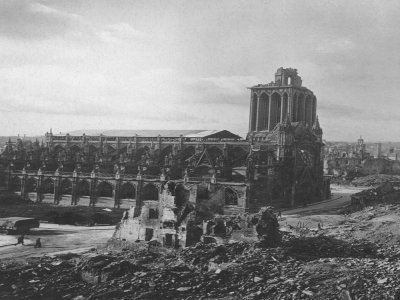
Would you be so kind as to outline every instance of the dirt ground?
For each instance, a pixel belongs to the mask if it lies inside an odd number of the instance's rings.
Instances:
[[[91,227],[83,226],[61,225],[46,223],[42,223],[39,228],[32,229],[30,234],[25,235],[24,245],[16,245],[18,236],[10,235],[0,234],[0,260],[12,259],[23,260],[30,257],[40,256],[46,254],[58,254],[66,252],[82,252],[87,251],[98,246],[104,245],[111,237],[116,226],[95,226]],[[37,238],[41,238],[42,248],[34,248],[35,243]]]
[[[9,259],[17,259],[22,260],[29,257],[66,252],[83,252],[96,247],[104,245],[112,236],[115,226],[95,226],[91,227],[83,226],[61,225],[46,223],[41,223],[40,228],[33,229],[31,234],[25,236],[25,245],[15,245],[17,242],[17,236],[11,236],[0,233],[0,260]],[[282,230],[289,230],[288,227],[305,227],[312,230],[316,229],[319,222],[326,228],[334,226],[344,222],[345,217],[342,215],[337,215],[334,213],[350,203],[350,195],[361,190],[361,188],[357,188],[332,185],[332,199],[301,208],[284,211],[280,223]],[[34,245],[37,238],[41,238],[42,245],[42,249],[35,249]]]

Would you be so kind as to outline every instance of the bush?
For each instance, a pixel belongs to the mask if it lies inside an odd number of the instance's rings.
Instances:
[[[93,222],[93,223],[100,224],[113,224],[113,219],[111,215],[104,213],[96,213],[92,215],[91,218]]]
[[[79,225],[86,225],[91,224],[91,220],[86,217],[82,215],[71,211],[67,211],[60,214],[59,219],[59,223],[57,224]]]
[[[57,211],[50,211],[46,213],[41,219],[42,219],[51,223],[53,223],[58,224],[59,214]]]
[[[91,219],[84,216],[84,215],[70,211],[62,212],[60,213],[56,211],[50,211],[45,215],[44,214],[43,219],[49,222],[57,224],[66,225],[90,225],[93,223]]]
[[[4,194],[0,194],[0,205],[7,205],[20,204],[24,204],[31,201],[24,200],[20,195],[19,195],[12,193],[2,193]]]

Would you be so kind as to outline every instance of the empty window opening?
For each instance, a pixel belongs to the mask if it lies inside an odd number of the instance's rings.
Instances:
[[[149,211],[149,219],[158,219],[158,210],[156,209],[150,208]]]

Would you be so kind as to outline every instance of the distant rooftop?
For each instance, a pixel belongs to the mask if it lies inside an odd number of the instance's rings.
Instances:
[[[87,130],[78,130],[69,132],[69,136],[81,136],[84,134],[88,136],[98,136],[100,135],[112,137],[132,137],[136,136],[143,137],[155,137],[159,136],[166,137],[179,137],[181,136],[189,138],[227,138],[240,139],[241,137],[226,130],[100,130],[91,129]],[[54,136],[62,136],[67,134],[65,133],[58,134],[54,134]]]

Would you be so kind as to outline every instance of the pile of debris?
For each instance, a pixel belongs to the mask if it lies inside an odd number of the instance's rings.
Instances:
[[[90,252],[81,256],[77,255],[35,258],[22,265],[18,265],[12,262],[1,262],[0,267],[0,298],[5,299],[172,299],[197,299],[204,298],[219,299],[223,298],[232,299],[336,299],[337,295],[344,295],[342,299],[393,299],[397,292],[396,288],[400,285],[400,263],[393,259],[396,251],[400,256],[400,248],[390,250],[392,259],[385,258],[385,253],[378,254],[376,247],[364,241],[345,242],[322,236],[310,238],[293,238],[283,241],[279,248],[265,248],[262,242],[253,243],[243,242],[221,245],[199,243],[192,247],[164,254],[150,252],[146,250],[113,252],[108,250],[103,252]]]
[[[351,197],[351,205],[356,207],[363,208],[367,206],[382,203],[398,203],[399,201],[400,192],[397,186],[390,182],[385,182],[374,188],[364,190],[354,194]]]
[[[400,175],[377,174],[376,174],[372,175],[370,175],[362,177],[358,177],[352,180],[351,185],[352,183],[355,187],[356,186],[375,187],[381,185],[382,183],[389,182],[400,182]]]

